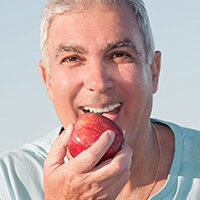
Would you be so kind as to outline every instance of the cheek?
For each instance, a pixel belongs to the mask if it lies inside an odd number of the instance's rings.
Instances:
[[[143,93],[142,91],[145,90],[149,89],[149,88],[151,84],[150,76],[150,72],[143,66],[133,66],[129,65],[131,66],[126,66],[120,69],[119,70],[120,78],[121,78],[128,89],[128,91],[135,90],[136,93],[136,91],[140,91]]]
[[[120,71],[121,81],[121,87],[123,84],[123,88],[121,88],[123,91],[123,96],[125,96],[124,110],[123,111],[122,116],[123,120],[122,125],[121,125],[123,129],[127,131],[127,135],[137,128],[138,127],[140,122],[148,120],[148,117],[151,110],[151,100],[152,96],[151,91],[150,77],[149,72],[143,69],[135,68],[128,69],[124,70],[124,69]]]
[[[52,78],[52,86],[54,95],[58,98],[62,98],[65,97],[66,99],[70,98],[70,97],[75,95],[76,92],[79,88],[80,83],[80,79],[75,71],[73,72],[74,71],[63,69],[65,70],[60,70],[59,72],[55,72],[53,73],[54,75]]]
[[[74,104],[74,100],[76,97],[80,89],[81,85],[79,77],[77,77],[75,72],[69,72],[65,70],[62,70],[62,72],[53,73],[54,75],[52,78],[53,101],[57,114],[61,122],[64,126],[67,126],[67,123],[72,122],[76,119],[76,113]]]
[[[136,113],[142,113],[142,111],[146,106],[151,96],[152,91],[151,86],[150,72],[143,67],[130,67],[125,69],[125,68],[120,70],[121,81],[121,85],[123,85],[123,89],[125,93],[126,98],[125,103],[126,101],[126,112],[130,114]]]

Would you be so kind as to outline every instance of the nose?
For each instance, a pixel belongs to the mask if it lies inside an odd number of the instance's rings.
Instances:
[[[88,68],[86,76],[84,83],[85,88],[90,91],[97,92],[102,94],[113,87],[113,81],[109,72],[108,67],[110,66],[106,66],[102,63],[92,63],[94,64],[89,67]]]

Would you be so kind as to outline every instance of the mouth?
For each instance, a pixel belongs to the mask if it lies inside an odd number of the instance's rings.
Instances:
[[[120,111],[122,107],[122,103],[121,102],[119,103],[115,103],[108,106],[100,107],[94,107],[86,106],[82,106],[81,109],[84,113],[95,113],[100,114],[112,120],[116,120],[117,116]]]

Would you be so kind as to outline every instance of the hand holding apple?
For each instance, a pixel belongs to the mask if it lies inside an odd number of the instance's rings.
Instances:
[[[85,113],[87,114],[80,115],[76,121],[73,130],[69,139],[68,147],[70,154],[74,157],[75,157],[84,150],[88,149],[92,144],[96,142],[99,138],[105,131],[110,130],[114,132],[115,134],[115,138],[112,144],[108,150],[101,159],[100,162],[101,162],[110,158],[113,158],[116,153],[121,149],[121,146],[124,140],[124,136],[122,131],[118,125],[113,121],[108,118],[107,118],[100,114],[90,113]]]
[[[122,146],[120,151],[115,155],[113,159],[106,160],[105,162],[101,163],[96,167],[96,163],[102,158],[105,153],[109,148],[113,142],[114,138],[110,136],[109,131],[105,131],[94,144],[85,151],[81,153],[73,159],[69,160],[66,163],[64,160],[66,153],[70,135],[71,135],[73,129],[73,125],[71,123],[66,130],[62,134],[58,136],[51,149],[45,161],[44,166],[44,200],[67,199],[102,199],[103,196],[106,199],[114,200],[116,198],[127,182],[130,176],[130,171],[132,160],[132,150],[126,143]]]

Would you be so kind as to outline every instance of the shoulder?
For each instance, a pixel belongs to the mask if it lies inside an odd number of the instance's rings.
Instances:
[[[199,170],[199,174],[200,172],[200,131],[189,128],[184,127],[171,122],[167,122],[162,120],[154,119],[152,119],[152,122],[160,123],[165,125],[169,127],[173,133],[175,141],[175,147],[174,145],[175,151],[174,161],[178,157],[179,162],[184,166],[185,163],[188,167],[194,167],[196,166]]]
[[[181,126],[170,122],[166,122],[166,123],[172,130],[174,134],[176,139],[178,140],[178,139],[183,141],[183,147],[186,148],[188,152],[189,150],[188,148],[190,147],[192,151],[193,148],[196,152],[197,149],[200,150],[200,131],[194,129]],[[198,154],[199,155],[200,157],[200,154]]]
[[[32,142],[26,144],[19,149],[6,152],[0,154],[0,180],[2,184],[0,184],[0,195],[6,195],[4,197],[0,196],[0,199],[8,199],[17,198],[22,200],[25,199],[27,200],[30,199],[30,193],[35,194],[36,199],[40,199],[43,194],[42,188],[43,180],[43,167],[44,161],[53,143],[59,132],[59,127],[44,137],[38,139]]]
[[[197,176],[200,177],[200,131],[194,129],[183,127],[174,123],[160,120],[155,120],[156,122],[165,124],[166,125],[171,129],[174,135],[175,141],[175,152],[174,159],[173,163],[177,162],[176,165],[177,168],[180,167],[180,173],[187,174],[185,173],[191,174],[189,175],[193,177]]]
[[[180,137],[184,139],[196,140],[199,141],[200,139],[200,130],[197,130],[189,128],[184,127],[174,123],[158,119],[151,119],[152,122],[160,123],[165,125],[169,127],[171,129],[175,136]]]
[[[190,166],[192,166],[198,170],[199,176],[200,178],[200,131],[188,128],[182,128],[183,138],[184,138],[183,147],[184,147],[183,150],[184,154],[183,158],[183,162],[187,163]]]
[[[59,133],[59,131],[61,127],[59,127],[54,130],[48,133],[47,135],[36,140],[25,144],[21,147],[18,149],[8,151],[0,154],[0,162],[12,161],[12,160],[16,162],[18,161],[22,161],[23,159],[27,159],[28,161],[31,157],[34,158],[41,159],[45,159],[52,145]]]
[[[161,120],[153,119],[153,122],[160,123],[164,124],[170,128],[174,136],[174,152],[172,164],[169,173],[168,179],[163,190],[158,194],[160,195],[164,195],[168,197],[168,199],[185,199],[187,195],[188,199],[199,199],[197,196],[199,197],[200,193],[199,191],[200,185],[200,131],[189,128],[183,127],[174,123]],[[159,196],[159,199],[164,199],[160,196]],[[166,144],[169,145],[171,144]]]
[[[200,141],[200,131],[198,130],[193,129],[189,128],[182,127],[182,131],[184,136],[185,137],[191,140]]]

